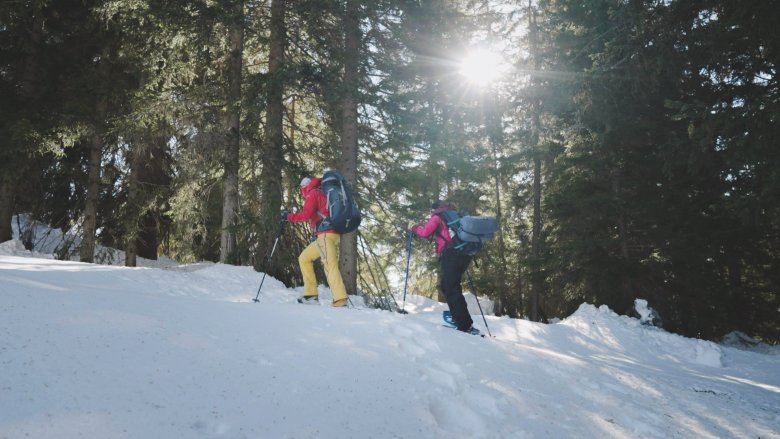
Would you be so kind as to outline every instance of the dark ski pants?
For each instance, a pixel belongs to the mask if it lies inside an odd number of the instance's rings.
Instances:
[[[450,311],[459,330],[466,331],[472,327],[473,321],[468,310],[466,302],[463,295],[461,283],[463,275],[467,269],[472,257],[452,249],[447,249],[442,254],[440,260],[442,272],[442,277],[440,287],[447,301]]]

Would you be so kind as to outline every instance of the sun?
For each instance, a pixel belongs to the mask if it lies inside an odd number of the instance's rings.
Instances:
[[[467,53],[460,61],[458,72],[462,76],[470,83],[480,87],[489,85],[501,76],[502,60],[497,53],[486,50],[476,50]]]

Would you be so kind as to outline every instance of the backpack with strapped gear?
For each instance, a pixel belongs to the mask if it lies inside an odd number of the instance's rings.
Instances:
[[[492,239],[494,235],[498,230],[498,225],[495,217],[465,215],[450,209],[446,209],[439,212],[439,216],[449,228],[451,240],[449,247],[459,251],[470,256],[474,256],[481,250],[483,242]]]
[[[361,214],[348,182],[339,171],[330,170],[325,172],[321,180],[320,187],[326,197],[328,209],[330,216],[322,218],[316,227],[316,231],[334,230],[338,233],[343,234],[351,232],[357,229],[361,221]]]

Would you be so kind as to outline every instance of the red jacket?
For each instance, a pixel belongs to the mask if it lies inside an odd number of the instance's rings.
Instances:
[[[296,213],[288,213],[287,220],[291,222],[298,222],[309,221],[312,231],[316,231],[317,223],[322,219],[329,216],[329,212],[325,195],[319,188],[321,182],[321,178],[312,178],[310,183],[305,187],[301,188],[301,192],[304,197],[304,204],[302,210]],[[332,230],[327,230],[313,233],[317,235],[324,233],[337,233]]]
[[[424,225],[415,224],[411,229],[416,235],[422,238],[427,238],[435,233],[436,249],[436,254],[440,256],[451,240],[448,227],[444,221],[437,215],[442,212],[445,208],[444,206],[432,211],[431,216],[427,223]]]

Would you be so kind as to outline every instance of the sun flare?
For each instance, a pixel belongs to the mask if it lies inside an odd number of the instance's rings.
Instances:
[[[493,82],[501,76],[501,59],[498,54],[485,50],[479,50],[470,52],[460,61],[459,72],[468,82],[478,86],[485,86]]]

